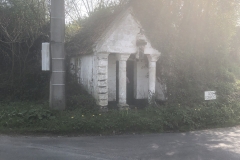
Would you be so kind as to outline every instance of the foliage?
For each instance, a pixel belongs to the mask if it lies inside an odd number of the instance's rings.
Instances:
[[[67,0],[65,1],[66,11],[66,18],[70,20],[71,21],[75,21],[75,20],[84,18],[89,16],[97,10],[99,9],[106,8],[110,6],[112,7],[113,6],[123,5],[127,3],[129,1],[127,0]]]
[[[26,133],[30,132],[39,133],[45,133],[72,134],[118,134],[131,133],[168,132],[185,131],[210,128],[219,127],[224,127],[236,125],[239,125],[240,119],[240,107],[239,103],[230,105],[228,106],[215,103],[216,104],[207,104],[192,106],[183,106],[179,105],[167,106],[156,108],[149,107],[142,110],[137,108],[133,108],[130,110],[121,111],[111,110],[107,113],[100,113],[93,110],[85,113],[81,108],[76,108],[71,110],[59,111],[51,111],[47,109],[47,105],[43,103],[39,104],[29,103],[18,103],[0,104],[0,132],[9,132]]]
[[[97,107],[95,99],[85,91],[82,85],[78,84],[78,80],[76,76],[77,75],[73,75],[69,72],[67,72],[67,76],[66,93],[66,97],[67,103],[66,101],[69,110],[73,110],[77,108],[81,110],[83,113],[87,113],[93,111],[97,111],[98,109],[98,105]]]
[[[55,118],[53,115],[52,111],[45,109],[46,104],[42,104],[36,105],[32,104],[29,102],[22,103],[18,103],[14,102],[16,103],[1,104],[0,107],[1,108],[0,115],[1,122],[0,125],[2,127],[9,127],[7,128],[22,126],[27,127],[36,123],[39,121],[44,120],[50,120]]]
[[[7,99],[11,100],[18,99],[26,100],[24,99],[37,99],[44,98],[46,95],[48,86],[46,82],[48,82],[49,76],[47,73],[45,74],[41,72],[41,43],[48,40],[49,26],[47,15],[47,11],[46,2],[43,0],[8,0],[0,2],[0,99]]]
[[[162,54],[157,67],[157,73],[161,80],[161,83],[166,84],[167,88],[166,96],[169,104],[183,104],[187,105],[194,104],[202,104],[204,91],[211,90],[217,91],[218,103],[231,103],[239,98],[239,90],[236,83],[240,77],[239,52],[239,40],[240,30],[237,26],[239,17],[238,12],[240,5],[237,0],[223,1],[215,0],[211,1],[205,0],[198,0],[194,1],[188,0],[174,1],[170,0],[151,0],[147,1],[141,0],[133,0],[129,1],[125,0],[122,4],[130,3],[127,6],[132,6],[136,15],[145,29],[146,34],[155,48],[157,48]],[[85,20],[79,21],[81,25],[79,33],[69,40],[66,46],[68,53],[72,53],[81,52],[82,54],[89,53],[88,49],[92,47],[92,45],[102,32],[117,14],[126,7],[119,5],[122,7],[116,6],[100,7],[90,14]]]
[[[78,85],[76,77],[68,75],[67,83],[67,100],[68,110],[62,112],[50,111],[45,103],[38,105],[31,103],[0,103],[0,130],[52,132],[103,133],[153,132],[190,130],[234,125],[239,124],[240,116],[240,105],[236,102],[240,96],[239,68],[238,39],[239,31],[236,26],[238,5],[234,0],[227,1],[211,0],[183,0],[179,1],[159,0],[138,0],[131,3],[153,45],[163,53],[158,66],[158,74],[167,85],[168,105],[159,107],[149,107],[142,110],[135,108],[121,112],[112,110],[107,113],[98,113],[94,99],[86,93],[82,87]],[[49,75],[41,73],[40,66],[40,45],[42,41],[48,40],[49,28],[45,2],[40,0],[9,0],[0,2],[0,99],[26,99],[35,99],[42,98],[47,92]],[[70,49],[79,49],[75,45],[80,43],[84,46],[84,42],[94,40],[106,25],[112,20],[112,16],[122,9],[114,6],[106,7],[101,7],[90,13],[87,19],[75,20],[81,24],[80,31],[88,34],[74,39]],[[218,100],[213,102],[202,102],[204,90],[216,90],[218,94]],[[70,36],[79,30],[78,25],[70,25]],[[99,18],[105,18],[110,21],[104,22]]]
[[[112,5],[114,6],[100,7],[95,9],[89,16],[90,17],[81,18],[77,20],[73,21],[69,24],[67,26],[67,32],[68,30],[67,36],[66,47],[66,51],[69,55],[82,54],[87,54],[92,53],[92,46],[98,39],[109,25],[110,25],[119,14],[125,6],[126,5]],[[69,35],[73,35],[72,37]]]
[[[236,91],[236,82],[239,77],[239,61],[237,49],[239,45],[239,41],[234,41],[240,35],[236,35],[238,29],[237,24],[238,18],[239,2],[232,0],[215,0],[211,1],[205,0],[197,0],[193,1],[189,0],[174,1],[158,0],[160,1],[151,0],[147,1],[142,0],[138,1],[133,1],[132,4],[138,17],[145,29],[146,33],[155,47],[162,52],[157,71],[163,83],[167,84],[167,93],[168,103],[175,103],[188,104],[201,103],[203,100],[203,92],[209,90],[216,90],[218,95],[218,102],[227,103],[231,100]]]
[[[96,25],[90,24],[85,25],[87,21],[97,21],[94,23],[99,23],[102,18],[100,18],[99,13],[103,17],[107,15],[112,15],[110,14],[114,12],[119,8],[127,4],[128,0],[67,0],[65,1],[65,5],[66,25],[66,41],[68,42],[73,37],[80,32],[81,32],[81,29],[88,28],[89,31],[93,31],[94,33],[93,29]]]

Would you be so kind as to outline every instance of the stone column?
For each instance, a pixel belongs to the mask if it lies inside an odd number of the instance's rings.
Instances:
[[[158,60],[160,56],[160,54],[149,54],[147,55],[149,62],[149,87],[148,100],[150,104],[153,100],[154,101],[155,90],[156,84],[156,63]]]
[[[127,73],[126,69],[127,63],[126,63],[128,59],[130,56],[130,54],[118,54],[117,56],[119,63],[119,77],[118,75],[119,81],[119,102],[118,106],[120,110],[127,108],[128,106],[127,101],[126,103],[127,97],[127,80],[126,73]]]
[[[97,67],[97,102],[100,107],[102,108],[99,108],[103,111],[107,110],[108,100],[108,59],[109,53],[105,53],[106,52],[102,53],[98,53],[97,56],[97,62],[98,60]]]

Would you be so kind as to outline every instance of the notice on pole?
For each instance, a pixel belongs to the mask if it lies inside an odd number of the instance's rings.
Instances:
[[[49,49],[50,45],[49,43],[42,43],[42,71],[50,71],[50,53]]]
[[[205,91],[204,96],[205,94],[205,100],[215,100],[217,98],[216,93],[216,91]]]

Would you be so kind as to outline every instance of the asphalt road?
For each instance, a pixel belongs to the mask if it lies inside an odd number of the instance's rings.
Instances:
[[[172,133],[156,134],[134,135],[111,136],[67,137],[47,137],[25,136],[12,136],[0,135],[0,160],[240,160],[240,127],[230,128],[200,131],[185,133]]]

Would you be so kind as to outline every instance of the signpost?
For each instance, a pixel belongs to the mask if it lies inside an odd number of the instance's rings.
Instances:
[[[51,70],[50,91],[50,108],[53,109],[60,110],[64,110],[66,106],[65,101],[65,54],[64,49],[65,27],[65,19],[64,4],[64,0],[51,0],[51,27],[50,31],[51,35],[50,37],[51,41],[50,43],[51,65],[50,65]]]

